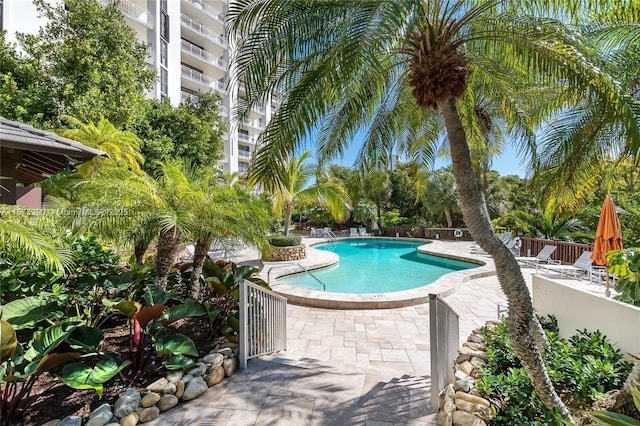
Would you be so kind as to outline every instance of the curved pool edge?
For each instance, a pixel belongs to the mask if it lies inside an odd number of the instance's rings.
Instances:
[[[497,274],[491,258],[485,258],[470,254],[461,257],[460,253],[470,253],[471,242],[448,242],[417,239],[395,238],[380,238],[387,240],[414,241],[425,242],[417,248],[421,253],[474,263],[480,265],[476,268],[452,272],[441,277],[432,283],[424,286],[402,291],[383,293],[360,293],[356,294],[348,293],[333,293],[293,286],[277,281],[281,277],[300,272],[300,267],[295,262],[279,266],[274,264],[270,269],[278,272],[271,276],[271,288],[277,293],[287,298],[290,303],[313,307],[333,309],[378,309],[397,308],[427,303],[429,299],[429,294],[436,294],[441,297],[445,297],[455,292],[464,282]],[[304,266],[307,270],[312,270],[327,267],[339,263],[339,257],[334,253],[316,249],[311,244],[307,249],[307,260]],[[348,236],[336,240],[352,240]]]

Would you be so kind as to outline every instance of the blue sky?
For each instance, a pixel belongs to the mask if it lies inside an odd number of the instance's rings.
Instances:
[[[526,177],[526,168],[518,158],[517,151],[515,148],[508,144],[506,144],[504,151],[501,156],[494,158],[492,169],[498,171],[501,176],[512,175],[517,175],[521,177]],[[332,163],[340,164],[346,167],[351,167],[353,164],[358,152],[360,145],[359,141],[353,141],[350,145],[343,159],[334,161]],[[440,159],[436,161],[436,168],[444,167],[450,165],[450,159]]]

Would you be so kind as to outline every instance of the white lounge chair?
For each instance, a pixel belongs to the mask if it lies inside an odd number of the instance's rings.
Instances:
[[[599,276],[601,272],[600,268],[595,268],[592,266],[591,253],[590,251],[584,251],[572,265],[544,264],[540,264],[536,265],[536,273],[539,269],[547,271],[547,275],[550,273],[557,273],[563,275],[572,274],[574,278],[579,279],[578,273],[586,273],[591,283],[593,276]]]
[[[324,227],[322,231],[322,235],[323,237],[336,238],[335,234],[332,231],[330,227]]]
[[[366,230],[366,228],[358,228],[358,232],[360,236],[370,236],[370,235]]]
[[[310,236],[313,237],[321,236],[321,231],[319,229],[315,228],[311,227],[313,228],[310,228]]]
[[[354,227],[350,228],[349,229],[349,236],[352,237],[358,237],[359,235],[357,228],[352,228]]]
[[[537,265],[540,263],[551,263],[551,257],[552,253],[556,250],[557,246],[553,245],[545,245],[538,253],[536,256],[516,256],[515,259],[520,263],[533,266]]]

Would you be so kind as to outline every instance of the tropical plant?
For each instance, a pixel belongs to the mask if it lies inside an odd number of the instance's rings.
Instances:
[[[640,426],[640,421],[629,416],[615,412],[603,411],[592,411],[590,414],[598,420],[600,425],[621,426]],[[632,387],[631,391],[633,396],[633,400],[637,411],[640,412],[640,384]]]
[[[258,177],[249,175],[254,184],[258,184],[271,193],[274,214],[284,214],[284,235],[288,235],[292,214],[297,204],[315,202],[326,208],[335,220],[344,220],[349,209],[349,201],[343,188],[324,172],[317,169],[315,165],[307,162],[311,154],[305,150],[299,157],[290,156],[274,174],[268,176],[262,175]],[[316,178],[315,183],[309,186],[312,176]]]
[[[454,177],[450,170],[443,169],[439,169],[429,176],[426,188],[426,193],[420,197],[427,212],[434,216],[437,220],[441,222],[443,215],[448,228],[453,228],[453,215],[459,212],[458,198],[456,190],[456,186]]]
[[[95,176],[98,167],[104,166],[123,167],[135,170],[139,170],[144,158],[140,152],[140,141],[136,135],[130,132],[119,130],[105,118],[101,118],[96,124],[92,122],[84,123],[72,116],[63,116],[62,118],[71,127],[58,130],[58,134],[67,138],[78,141],[85,145],[105,152],[109,157],[95,157],[90,161],[79,165],[77,169],[81,177],[86,178]]]
[[[614,297],[618,300],[640,307],[640,248],[629,248],[622,250],[613,250],[607,253],[606,257],[609,267],[609,272],[617,277],[615,284],[615,289],[619,294]]]
[[[365,129],[363,155],[370,155],[380,144],[396,144],[398,137],[421,146],[424,159],[432,158],[434,144],[424,143],[437,125],[433,110],[437,112],[446,130],[461,209],[466,224],[473,238],[496,260],[498,278],[510,304],[509,320],[512,344],[547,409],[557,408],[562,416],[570,419],[570,414],[556,393],[544,367],[541,352],[546,340],[533,313],[530,295],[514,256],[492,231],[480,181],[471,161],[467,130],[459,112],[458,101],[469,89],[493,103],[525,151],[534,149],[534,124],[576,104],[596,113],[601,135],[614,130],[620,137],[598,138],[587,130],[594,127],[592,120],[573,121],[574,136],[557,150],[548,145],[548,155],[562,159],[570,157],[573,172],[592,157],[573,155],[572,146],[580,146],[587,138],[589,147],[603,147],[601,151],[588,151],[597,155],[620,140],[627,142],[624,148],[636,154],[640,146],[639,105],[611,74],[604,72],[604,61],[574,26],[566,25],[556,17],[574,16],[582,21],[590,17],[591,3],[579,0],[558,2],[514,1],[439,1],[417,0],[344,2],[329,0],[305,3],[294,0],[259,1],[241,0],[230,4],[228,18],[239,43],[237,78],[244,82],[249,106],[265,100],[274,90],[282,94],[282,104],[261,136],[264,144],[254,160],[253,176],[262,177],[276,174],[288,155],[314,126],[322,126],[317,143],[325,157],[341,153],[358,130]],[[530,101],[535,93],[546,93],[542,106]]]
[[[580,220],[576,217],[576,213],[572,211],[563,211],[556,205],[552,201],[542,208],[534,210],[533,212],[523,211],[514,211],[506,214],[494,222],[499,225],[513,221],[516,227],[521,228],[525,235],[531,236],[535,238],[554,239],[569,241],[574,241],[576,236],[580,237],[580,232],[585,229]]]

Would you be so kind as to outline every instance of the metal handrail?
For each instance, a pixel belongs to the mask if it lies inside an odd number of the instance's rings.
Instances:
[[[294,261],[293,265],[295,265],[302,269],[305,273],[307,273],[322,286],[323,291],[326,291],[326,285],[304,266]],[[267,282],[270,286],[270,274],[273,269],[279,269],[292,266],[289,264],[287,265],[277,266],[269,268],[267,272]]]

